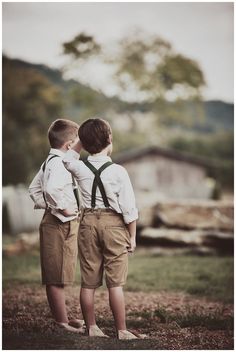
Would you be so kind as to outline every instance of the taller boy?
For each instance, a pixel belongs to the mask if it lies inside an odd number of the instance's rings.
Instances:
[[[45,208],[46,210],[40,225],[40,250],[42,279],[42,283],[46,285],[46,291],[49,305],[53,316],[56,322],[67,330],[71,331],[80,332],[69,325],[66,309],[64,291],[64,285],[73,283],[75,273],[77,258],[77,237],[79,224],[78,219],[78,205],[73,190],[73,182],[71,174],[66,170],[62,162],[65,152],[72,147],[78,140],[78,124],[69,120],[63,119],[58,119],[51,124],[48,131],[48,137],[51,148],[48,157],[33,180],[29,188],[30,195],[35,204],[35,208]]]
[[[128,252],[133,252],[136,245],[136,220],[138,216],[133,189],[127,172],[122,166],[112,163],[110,156],[112,149],[112,132],[108,123],[100,118],[86,120],[79,129],[79,136],[80,140],[71,150],[67,152],[63,161],[65,166],[76,178],[80,188],[84,210],[79,233],[79,253],[81,272],[81,284],[80,301],[83,314],[87,327],[90,336],[102,336],[103,334],[96,324],[94,309],[94,297],[95,289],[102,285],[103,272],[104,272],[109,293],[109,302],[115,321],[118,338],[123,339],[137,338],[126,329],[124,296],[122,287],[126,282],[128,267]],[[85,162],[79,160],[82,146],[90,155]]]

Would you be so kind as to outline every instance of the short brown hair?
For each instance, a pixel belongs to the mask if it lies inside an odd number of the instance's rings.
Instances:
[[[95,154],[100,152],[104,149],[111,143],[109,137],[112,133],[111,128],[108,122],[102,119],[98,118],[92,118],[87,120],[83,123],[82,124],[79,129],[79,137],[84,149],[91,154]]]
[[[63,144],[71,140],[73,140],[78,136],[78,132],[79,126],[78,124],[70,120],[66,119],[56,119],[50,126],[48,132],[48,137],[50,144],[52,148],[59,148],[63,146]]]

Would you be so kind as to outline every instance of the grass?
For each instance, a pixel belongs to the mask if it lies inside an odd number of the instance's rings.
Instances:
[[[154,291],[179,291],[202,297],[204,296],[227,303],[233,303],[233,257],[223,256],[210,256],[200,257],[195,255],[169,256],[158,256],[147,254],[139,254],[138,251],[129,259],[129,271],[128,280],[125,289],[129,291],[143,291],[147,292]],[[40,283],[41,279],[39,260],[39,254],[36,250],[35,252],[22,255],[3,258],[3,287],[14,283],[21,284],[36,284]],[[79,268],[78,266],[76,282],[80,282]]]
[[[2,260],[3,267],[2,269],[3,285],[14,282],[25,284],[23,283],[33,283],[31,284],[37,283],[41,281],[40,262],[39,252],[32,252],[34,253],[29,253],[16,256],[7,257],[3,257],[3,262]]]
[[[208,256],[200,257],[196,255],[166,256],[144,255],[135,255],[130,259],[128,282],[125,289],[136,291],[140,290],[145,291],[156,291],[160,290],[173,291],[180,291],[199,296],[203,296],[229,303],[233,301],[234,296],[233,291],[233,257],[225,256]]]

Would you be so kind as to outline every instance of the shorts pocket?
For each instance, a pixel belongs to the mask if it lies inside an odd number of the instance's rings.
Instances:
[[[130,245],[130,235],[128,230],[125,225],[120,225],[118,226],[105,226],[105,230],[106,230],[110,238],[110,241],[112,241],[118,245],[122,245],[126,247],[124,248],[128,248]]]
[[[130,234],[126,226],[124,225],[120,225],[116,226],[105,226],[105,229],[112,230],[117,230],[121,231],[121,232],[126,234],[126,237],[129,241],[130,239]]]

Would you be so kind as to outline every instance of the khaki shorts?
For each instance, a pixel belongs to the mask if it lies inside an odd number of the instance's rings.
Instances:
[[[80,224],[78,243],[79,245],[79,254],[81,273],[81,287],[86,288],[96,288],[102,285],[103,277],[103,273],[105,273],[106,284],[108,288],[121,286],[126,283],[128,268],[128,248],[130,245],[130,235],[126,227],[122,216],[110,210],[102,209],[94,210],[86,209]]]
[[[72,284],[74,281],[77,261],[78,249],[78,243],[77,245],[79,223],[77,219],[63,223],[58,218],[54,216],[48,211],[46,211],[39,227],[40,235],[40,254],[42,278],[42,284],[62,285],[67,284]]]

